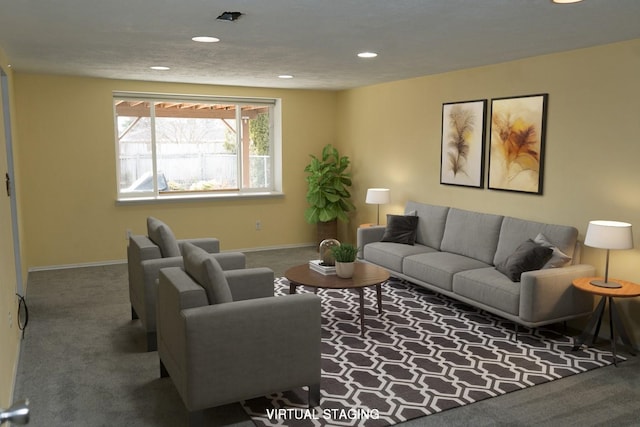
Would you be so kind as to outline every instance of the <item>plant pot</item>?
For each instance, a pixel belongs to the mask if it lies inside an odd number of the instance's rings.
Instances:
[[[355,262],[340,262],[336,261],[335,263],[336,269],[336,274],[338,277],[345,278],[350,278],[353,276],[354,270]]]

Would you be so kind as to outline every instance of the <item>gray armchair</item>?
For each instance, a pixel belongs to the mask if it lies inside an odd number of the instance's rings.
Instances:
[[[176,267],[161,269],[158,287],[158,349],[161,377],[171,377],[189,413],[190,425],[202,423],[204,409],[304,386],[308,387],[310,407],[319,405],[321,370],[321,325],[319,297],[310,293],[274,297],[274,275],[270,269],[262,268],[224,272],[213,257],[192,245],[184,245],[184,269]]]
[[[146,333],[147,352],[157,350],[156,327],[156,284],[159,272],[161,268],[183,265],[182,249],[185,243],[189,242],[210,253],[215,253],[218,260],[224,270],[241,269],[245,268],[245,255],[237,252],[220,253],[220,244],[218,239],[212,238],[205,238],[177,240],[169,227],[163,222],[150,216],[147,220],[147,228],[148,236],[138,235],[130,235],[129,244],[127,250],[129,289],[132,319],[140,319]]]

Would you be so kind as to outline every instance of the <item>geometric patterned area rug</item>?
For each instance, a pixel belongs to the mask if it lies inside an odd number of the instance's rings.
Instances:
[[[304,388],[244,401],[244,409],[258,426],[385,426],[432,414],[608,365],[613,363],[610,352],[586,348],[573,352],[573,339],[546,328],[528,329],[521,326],[516,341],[513,323],[483,311],[405,281],[392,279],[382,285],[383,313],[378,315],[375,303],[375,288],[365,288],[365,338],[360,337],[358,296],[354,291],[321,289],[318,294],[322,299],[322,361],[321,406],[312,410],[307,409],[307,394]],[[288,280],[279,277],[275,282],[277,296],[288,294]],[[314,291],[300,286],[298,292]]]

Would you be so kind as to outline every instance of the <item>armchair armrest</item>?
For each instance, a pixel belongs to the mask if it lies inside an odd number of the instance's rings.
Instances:
[[[214,258],[218,261],[221,266],[223,270],[229,270],[244,269],[246,266],[246,257],[244,253],[238,252],[224,252],[220,253],[213,253]]]
[[[363,258],[364,254],[364,246],[369,243],[378,242],[382,239],[386,226],[372,226],[370,227],[359,227],[357,230],[357,238],[358,258]]]
[[[220,253],[220,243],[219,239],[215,238],[195,238],[191,239],[180,239],[177,241],[180,248],[182,254],[182,245],[185,243],[191,243],[203,249],[209,253]]]
[[[262,267],[260,268],[254,268],[238,270],[232,270],[224,272],[228,282],[232,295],[233,301],[238,301],[250,299],[269,297],[273,297],[274,293],[274,272],[268,268]]]
[[[160,248],[146,236],[142,235],[130,235],[129,240],[128,253],[131,261],[141,261],[151,259],[160,258],[162,257]]]
[[[241,301],[182,310],[183,326],[186,336],[186,373],[187,394],[192,399],[186,404],[190,411],[237,401],[252,396],[259,396],[275,391],[288,390],[301,385],[319,384],[321,373],[321,332],[320,299],[314,294],[301,294]]]
[[[547,321],[553,319],[559,321],[590,314],[593,309],[593,296],[580,291],[572,286],[572,281],[579,277],[593,276],[596,270],[593,266],[585,264],[579,264],[560,268],[554,268],[532,271],[523,273],[521,277],[521,289],[519,313],[521,319],[533,323],[539,322],[550,323]]]

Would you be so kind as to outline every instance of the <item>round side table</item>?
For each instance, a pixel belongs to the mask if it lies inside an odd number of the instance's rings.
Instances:
[[[635,356],[635,348],[630,339],[627,333],[614,302],[614,298],[627,298],[640,296],[640,285],[631,282],[618,279],[609,279],[623,285],[619,288],[605,288],[591,284],[590,282],[596,280],[602,280],[602,277],[584,277],[575,279],[572,283],[574,287],[582,291],[597,295],[602,297],[583,332],[574,342],[573,352],[583,345],[591,334],[591,330],[595,328],[592,340],[591,345],[595,344],[600,328],[606,305],[608,302],[611,340],[611,346],[614,364],[617,366],[616,352],[616,342],[619,337],[626,346],[630,347],[630,353]]]

